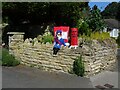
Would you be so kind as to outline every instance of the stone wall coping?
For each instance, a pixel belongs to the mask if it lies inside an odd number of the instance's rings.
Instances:
[[[26,34],[23,32],[9,32],[6,34],[19,34],[17,35],[22,34]]]

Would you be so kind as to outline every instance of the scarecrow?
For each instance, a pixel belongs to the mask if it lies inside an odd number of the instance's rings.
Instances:
[[[65,44],[63,37],[62,39],[62,31],[61,30],[57,30],[56,32],[56,36],[54,40],[53,53],[53,55],[57,55],[57,53],[60,49],[62,45],[66,46],[66,42]]]

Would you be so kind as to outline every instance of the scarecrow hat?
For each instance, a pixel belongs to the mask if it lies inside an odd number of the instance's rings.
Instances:
[[[56,34],[60,33],[61,35],[62,31],[61,30],[57,30]]]

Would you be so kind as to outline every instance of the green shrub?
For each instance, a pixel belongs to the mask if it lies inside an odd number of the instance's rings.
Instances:
[[[109,39],[110,38],[110,34],[107,32],[101,32],[103,33],[97,32],[93,32],[95,33],[91,33],[91,38],[94,39],[101,39],[99,40]]]
[[[2,64],[2,60],[0,60],[0,67]]]
[[[110,34],[107,32],[103,32],[100,34],[102,38],[102,40],[107,39],[111,38],[110,37]]]
[[[80,56],[76,58],[73,64],[73,72],[78,76],[79,76],[83,77],[85,72],[85,69],[84,64],[82,60],[82,56]]]
[[[2,48],[0,48],[0,67],[2,64]]]
[[[52,44],[52,42],[54,39],[55,38],[51,35],[46,35],[48,36],[43,36],[42,42],[45,43],[50,42],[48,43]]]
[[[38,42],[42,43],[42,35],[38,35],[37,38]]]
[[[116,41],[118,45],[118,48],[120,48],[120,32]]]
[[[109,39],[110,38],[110,34],[107,32],[100,32],[102,33],[98,32],[94,32],[90,34],[90,36],[91,37],[82,35],[81,37],[89,39],[90,38],[90,39],[101,40]]]
[[[107,32],[100,32],[102,33],[98,32],[94,32],[89,35],[91,36],[88,36],[84,34],[79,37],[86,39],[87,40],[92,40],[93,39],[98,40],[102,40],[109,39],[110,38],[110,34]]]
[[[16,60],[14,55],[8,53],[10,52],[6,49],[4,47],[2,50],[2,66],[15,66],[20,64],[20,61]]]
[[[90,37],[92,38],[90,39],[101,39],[100,33],[98,32],[93,32],[95,33],[91,33]]]

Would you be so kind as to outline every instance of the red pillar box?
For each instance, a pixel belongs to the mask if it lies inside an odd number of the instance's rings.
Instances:
[[[71,44],[70,42],[71,46],[72,47],[76,47],[74,48],[78,47],[78,29],[76,28],[71,28],[71,37],[70,35],[71,39]]]
[[[69,30],[69,26],[60,26],[58,27],[54,27],[54,38],[56,36],[56,32],[57,30],[61,30],[62,32],[62,38],[64,39],[65,43],[68,43],[68,38]]]

